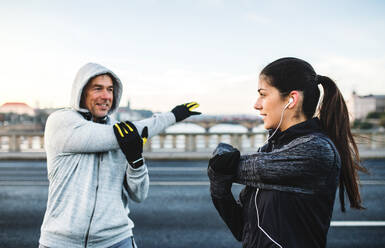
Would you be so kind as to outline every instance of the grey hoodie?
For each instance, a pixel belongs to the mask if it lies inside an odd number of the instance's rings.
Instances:
[[[48,202],[42,226],[39,243],[48,247],[107,247],[133,235],[132,230],[135,224],[129,217],[129,198],[139,203],[146,198],[149,186],[148,170],[146,164],[137,169],[129,166],[116,140],[113,130],[113,124],[117,123],[111,117],[107,116],[107,124],[101,124],[86,120],[79,112],[87,112],[88,110],[80,108],[80,101],[83,88],[91,78],[101,74],[108,73],[113,76],[114,86],[114,97],[110,115],[118,107],[122,91],[122,84],[118,77],[110,70],[97,64],[89,63],[82,67],[79,71],[72,86],[71,109],[62,109],[51,114],[47,121],[45,131],[45,148],[47,156],[47,165],[49,185]],[[174,123],[176,118],[170,111],[138,122],[133,122],[140,134],[144,126],[148,126],[149,139]]]

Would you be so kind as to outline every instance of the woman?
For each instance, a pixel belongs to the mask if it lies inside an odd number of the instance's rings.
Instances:
[[[214,152],[214,157],[210,160],[208,171],[212,200],[219,213],[234,235],[236,239],[243,242],[243,247],[325,247],[327,233],[330,225],[337,186],[339,186],[339,197],[342,211],[345,211],[344,196],[346,192],[352,208],[363,209],[357,183],[358,179],[357,170],[367,171],[359,163],[359,154],[349,126],[349,117],[345,102],[335,83],[329,77],[317,75],[310,64],[297,58],[282,58],[267,65],[260,73],[258,87],[259,97],[254,107],[263,118],[265,128],[270,130],[267,143],[254,154],[241,156],[237,150],[228,145],[220,144]],[[236,202],[231,192],[231,186],[233,182],[246,185]],[[319,110],[318,117],[314,117],[320,96],[319,84],[323,86],[324,94]]]

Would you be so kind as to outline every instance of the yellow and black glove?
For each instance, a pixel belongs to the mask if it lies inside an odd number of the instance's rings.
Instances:
[[[143,146],[146,142],[148,137],[148,128],[144,127],[141,135],[140,136],[134,124],[128,121],[123,121],[125,122],[116,123],[113,127],[115,135],[117,139],[119,145],[127,160],[133,168],[137,168],[143,165],[143,159],[142,154],[143,150]]]
[[[197,102],[189,102],[191,103],[187,103],[180,105],[176,106],[171,112],[175,115],[176,121],[177,122],[181,121],[193,115],[197,115],[201,114],[200,112],[192,111],[194,109],[200,106]]]

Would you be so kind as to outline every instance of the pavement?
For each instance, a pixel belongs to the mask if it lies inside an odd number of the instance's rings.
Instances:
[[[211,248],[242,247],[241,243],[237,242],[219,216],[212,203],[209,193],[209,185],[206,173],[207,161],[189,161],[185,160],[165,161],[148,160],[148,164],[151,183],[150,190],[148,197],[142,204],[132,203],[130,216],[135,223],[134,235],[139,247],[150,248],[164,247],[169,248],[188,248],[192,247]],[[0,161],[0,248],[25,247],[37,247],[40,229],[47,201],[48,185],[45,161]],[[341,213],[337,200],[334,209],[332,223],[329,231],[327,247],[372,247],[385,247],[385,159],[364,160],[364,164],[372,174],[361,174],[361,192],[366,210],[362,211],[348,209],[346,213]],[[233,189],[234,196],[238,194],[243,186],[234,184]]]

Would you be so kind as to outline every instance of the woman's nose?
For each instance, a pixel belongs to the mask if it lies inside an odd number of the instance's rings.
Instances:
[[[259,99],[255,102],[254,107],[254,109],[259,110],[263,109],[262,108],[262,104],[261,106]]]

